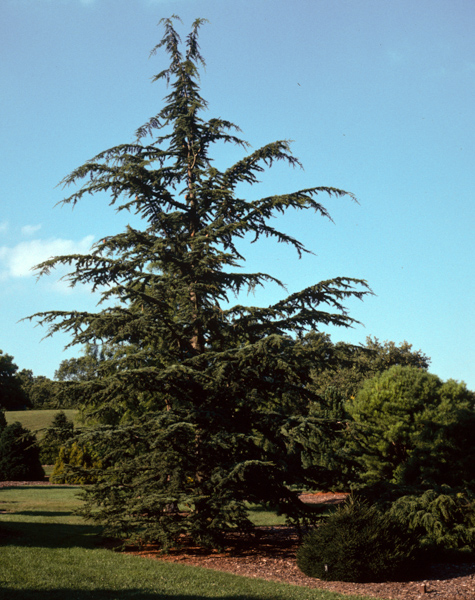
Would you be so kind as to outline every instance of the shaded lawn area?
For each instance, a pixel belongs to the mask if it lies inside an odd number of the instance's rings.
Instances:
[[[339,600],[350,597],[330,592],[247,578],[200,568],[146,559],[114,552],[100,547],[99,529],[86,523],[72,512],[80,503],[77,497],[78,488],[70,486],[0,488],[0,600],[8,600],[133,600],[202,600],[210,598],[245,600]]]

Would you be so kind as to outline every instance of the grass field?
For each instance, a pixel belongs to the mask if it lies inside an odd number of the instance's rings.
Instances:
[[[50,426],[55,416],[62,409],[48,409],[46,410],[5,411],[5,416],[8,424],[18,421],[26,428],[35,434],[41,440],[44,430]],[[72,420],[77,425],[78,410],[73,409],[64,409],[63,411],[69,420]]]
[[[72,513],[79,504],[77,487],[51,486],[24,486],[0,489],[0,600],[204,600],[210,598],[242,600],[348,600],[370,600],[359,596],[351,597],[329,592],[241,577],[200,568],[174,564],[117,553],[100,547],[97,529]]]

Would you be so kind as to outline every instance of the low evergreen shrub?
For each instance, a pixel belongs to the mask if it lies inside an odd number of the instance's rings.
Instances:
[[[101,462],[97,454],[86,445],[78,443],[76,441],[61,447],[50,480],[54,483],[77,485],[96,483],[95,470],[101,468]]]
[[[456,550],[475,551],[475,495],[468,490],[457,490],[443,485],[440,489],[430,489],[418,495],[406,495],[396,500],[391,506],[390,514],[402,523],[406,529],[414,532],[420,538],[420,545],[423,550],[434,550],[439,551]]]
[[[398,576],[412,560],[417,544],[413,535],[406,532],[399,522],[390,513],[382,513],[375,507],[362,500],[351,498],[334,512],[324,524],[311,531],[305,538],[297,553],[297,564],[306,575],[326,580],[337,581],[362,582],[387,580]]]

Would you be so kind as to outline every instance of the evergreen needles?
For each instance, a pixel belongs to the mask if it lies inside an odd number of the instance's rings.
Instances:
[[[110,534],[133,540],[154,540],[167,547],[186,533],[202,544],[218,545],[226,530],[249,527],[244,501],[269,502],[296,518],[304,509],[289,486],[306,478],[291,432],[304,421],[313,426],[308,411],[310,366],[315,358],[312,346],[304,343],[303,334],[323,323],[350,327],[355,321],[345,313],[344,300],[370,293],[365,281],[346,277],[320,282],[265,308],[230,304],[235,294],[274,282],[284,285],[270,274],[236,271],[243,259],[237,243],[251,235],[254,242],[264,236],[289,245],[300,255],[307,251],[301,242],[270,225],[272,217],[289,209],[310,210],[329,218],[327,211],[316,199],[321,194],[353,196],[339,189],[318,187],[251,200],[239,197],[243,184],[255,184],[259,173],[277,161],[299,166],[286,141],[269,143],[222,172],[213,166],[210,153],[215,143],[229,142],[246,149],[249,145],[238,137],[239,128],[223,119],[203,119],[207,103],[200,95],[199,67],[205,64],[198,45],[198,32],[203,20],[196,20],[186,40],[184,52],[172,18],[162,20],[165,36],[152,52],[165,48],[171,64],[154,78],[170,85],[164,108],[137,131],[135,142],[106,150],[71,173],[62,183],[81,186],[63,202],[74,206],[85,194],[108,193],[115,209],[133,211],[143,219],[144,229],[131,228],[97,242],[89,255],[59,256],[37,266],[41,276],[62,263],[74,267],[68,276],[71,285],[87,283],[100,293],[105,307],[98,313],[52,311],[34,315],[53,332],[70,331],[73,344],[105,344],[109,352],[97,365],[96,377],[74,384],[98,424],[88,438],[100,456],[103,469],[97,484],[88,491],[85,514],[103,523]]]

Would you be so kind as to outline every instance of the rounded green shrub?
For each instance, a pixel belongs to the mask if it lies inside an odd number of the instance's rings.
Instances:
[[[297,553],[297,564],[306,575],[324,580],[358,582],[378,581],[390,579],[398,576],[411,560],[417,545],[412,535],[406,532],[396,519],[361,500],[351,498],[334,512],[324,524],[311,531],[305,538]]]
[[[466,388],[466,384],[450,380],[444,382],[435,375],[414,367],[396,365],[370,379],[366,380],[355,397],[346,403],[345,407],[352,420],[350,424],[351,434],[348,439],[347,450],[359,466],[360,483],[371,485],[384,481],[400,486],[422,486],[426,488],[447,484],[453,487],[471,486],[475,481],[473,465],[475,460],[475,447],[473,443],[473,431],[475,427],[475,394]]]
[[[50,479],[54,483],[81,485],[95,483],[96,479],[95,470],[102,467],[101,462],[97,454],[90,448],[86,445],[74,441],[60,448],[59,454],[56,460],[53,472]]]
[[[37,444],[35,436],[27,429],[22,426],[18,421],[9,425],[3,427],[0,433],[0,481],[35,481],[42,480],[44,476],[44,472],[39,457],[39,448]]]

